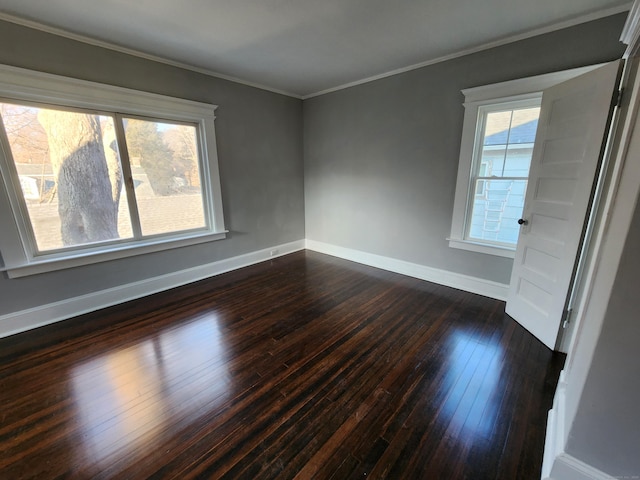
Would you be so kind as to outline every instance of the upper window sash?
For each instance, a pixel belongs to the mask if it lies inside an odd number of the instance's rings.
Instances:
[[[485,137],[487,119],[489,114],[503,111],[524,109],[528,108],[539,107],[542,96],[542,92],[537,92],[532,94],[523,95],[522,98],[505,101],[501,101],[498,103],[482,104],[475,106],[476,118],[476,123],[474,145],[473,144],[471,171],[474,176],[478,176],[483,162],[482,155],[484,150],[488,148],[483,145]],[[518,144],[518,148],[532,147],[534,144]],[[513,148],[516,144],[510,144]],[[470,105],[471,110],[475,109]],[[497,145],[496,148],[502,148]]]
[[[4,265],[0,269],[8,272],[11,277],[37,273],[156,251],[208,241],[225,237],[214,122],[216,105],[208,104],[28,70],[10,66],[0,65],[0,97],[8,101],[59,106],[64,109],[78,109],[83,111],[102,112],[115,117],[142,117],[154,120],[194,125],[198,136],[198,146],[203,187],[202,194],[208,218],[209,228],[196,232],[179,232],[174,235],[166,235],[79,249],[73,251],[54,252],[40,256],[30,243],[24,209],[16,195],[22,191],[17,176],[11,172],[7,139],[3,139],[0,151],[0,165],[4,182],[0,182],[0,221],[3,226],[0,232],[0,248]]]

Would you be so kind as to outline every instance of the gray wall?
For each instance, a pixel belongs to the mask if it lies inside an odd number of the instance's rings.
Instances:
[[[0,274],[0,315],[203,264],[305,238],[304,217],[302,139],[302,101],[281,95],[104,49],[8,23],[0,22],[0,63],[220,105],[217,110],[216,130],[226,228],[233,232],[224,240],[158,253],[12,280]]]
[[[307,238],[506,283],[509,279],[511,260],[448,248],[445,238],[449,233],[463,113],[460,89],[619,58],[623,50],[617,39],[626,15],[622,14],[558,32],[496,48],[305,101],[299,100],[59,37],[0,21],[0,63],[217,104],[216,128],[226,226],[233,232],[226,240],[89,266],[12,280],[0,275],[0,315],[5,314],[273,246],[305,238],[305,215]]]
[[[626,241],[616,278],[590,368],[566,447],[567,453],[615,477],[636,478],[640,475],[640,310],[638,302],[638,273],[640,269],[640,206],[636,205],[634,216]]]
[[[617,59],[625,49],[618,39],[627,14],[622,14],[484,51],[307,100],[304,104],[305,204],[306,235],[309,239],[504,283],[509,283],[512,260],[450,248],[446,239],[450,232],[463,114],[461,89]]]

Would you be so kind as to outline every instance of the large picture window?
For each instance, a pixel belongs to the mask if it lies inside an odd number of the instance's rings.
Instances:
[[[0,243],[6,270],[16,276],[221,238],[224,234],[213,130],[213,106],[80,81],[83,90],[92,94],[85,97],[74,80],[4,67],[0,71],[0,139],[3,153],[0,157],[5,189],[10,199],[15,229],[0,234]],[[31,84],[43,84],[41,89],[33,90]]]

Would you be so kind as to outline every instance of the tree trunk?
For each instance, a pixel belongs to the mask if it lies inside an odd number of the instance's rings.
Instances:
[[[115,204],[117,213],[123,180],[121,165],[119,158],[117,143],[114,124],[110,121],[105,124],[102,124],[102,140],[111,185],[112,199]]]
[[[112,175],[116,182],[112,184],[103,141],[99,118],[93,115],[41,109],[37,117],[46,132],[49,141],[50,157],[57,187],[63,245],[76,245],[119,238],[117,227],[117,216],[121,176],[120,167],[113,167]]]

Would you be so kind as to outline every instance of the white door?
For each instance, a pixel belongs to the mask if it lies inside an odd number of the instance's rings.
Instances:
[[[531,165],[519,240],[516,251],[507,301],[506,312],[550,348],[554,349],[583,233],[586,214],[591,200],[595,176],[600,161],[610,122],[613,95],[617,90],[622,61],[616,61],[543,91],[541,111]]]

